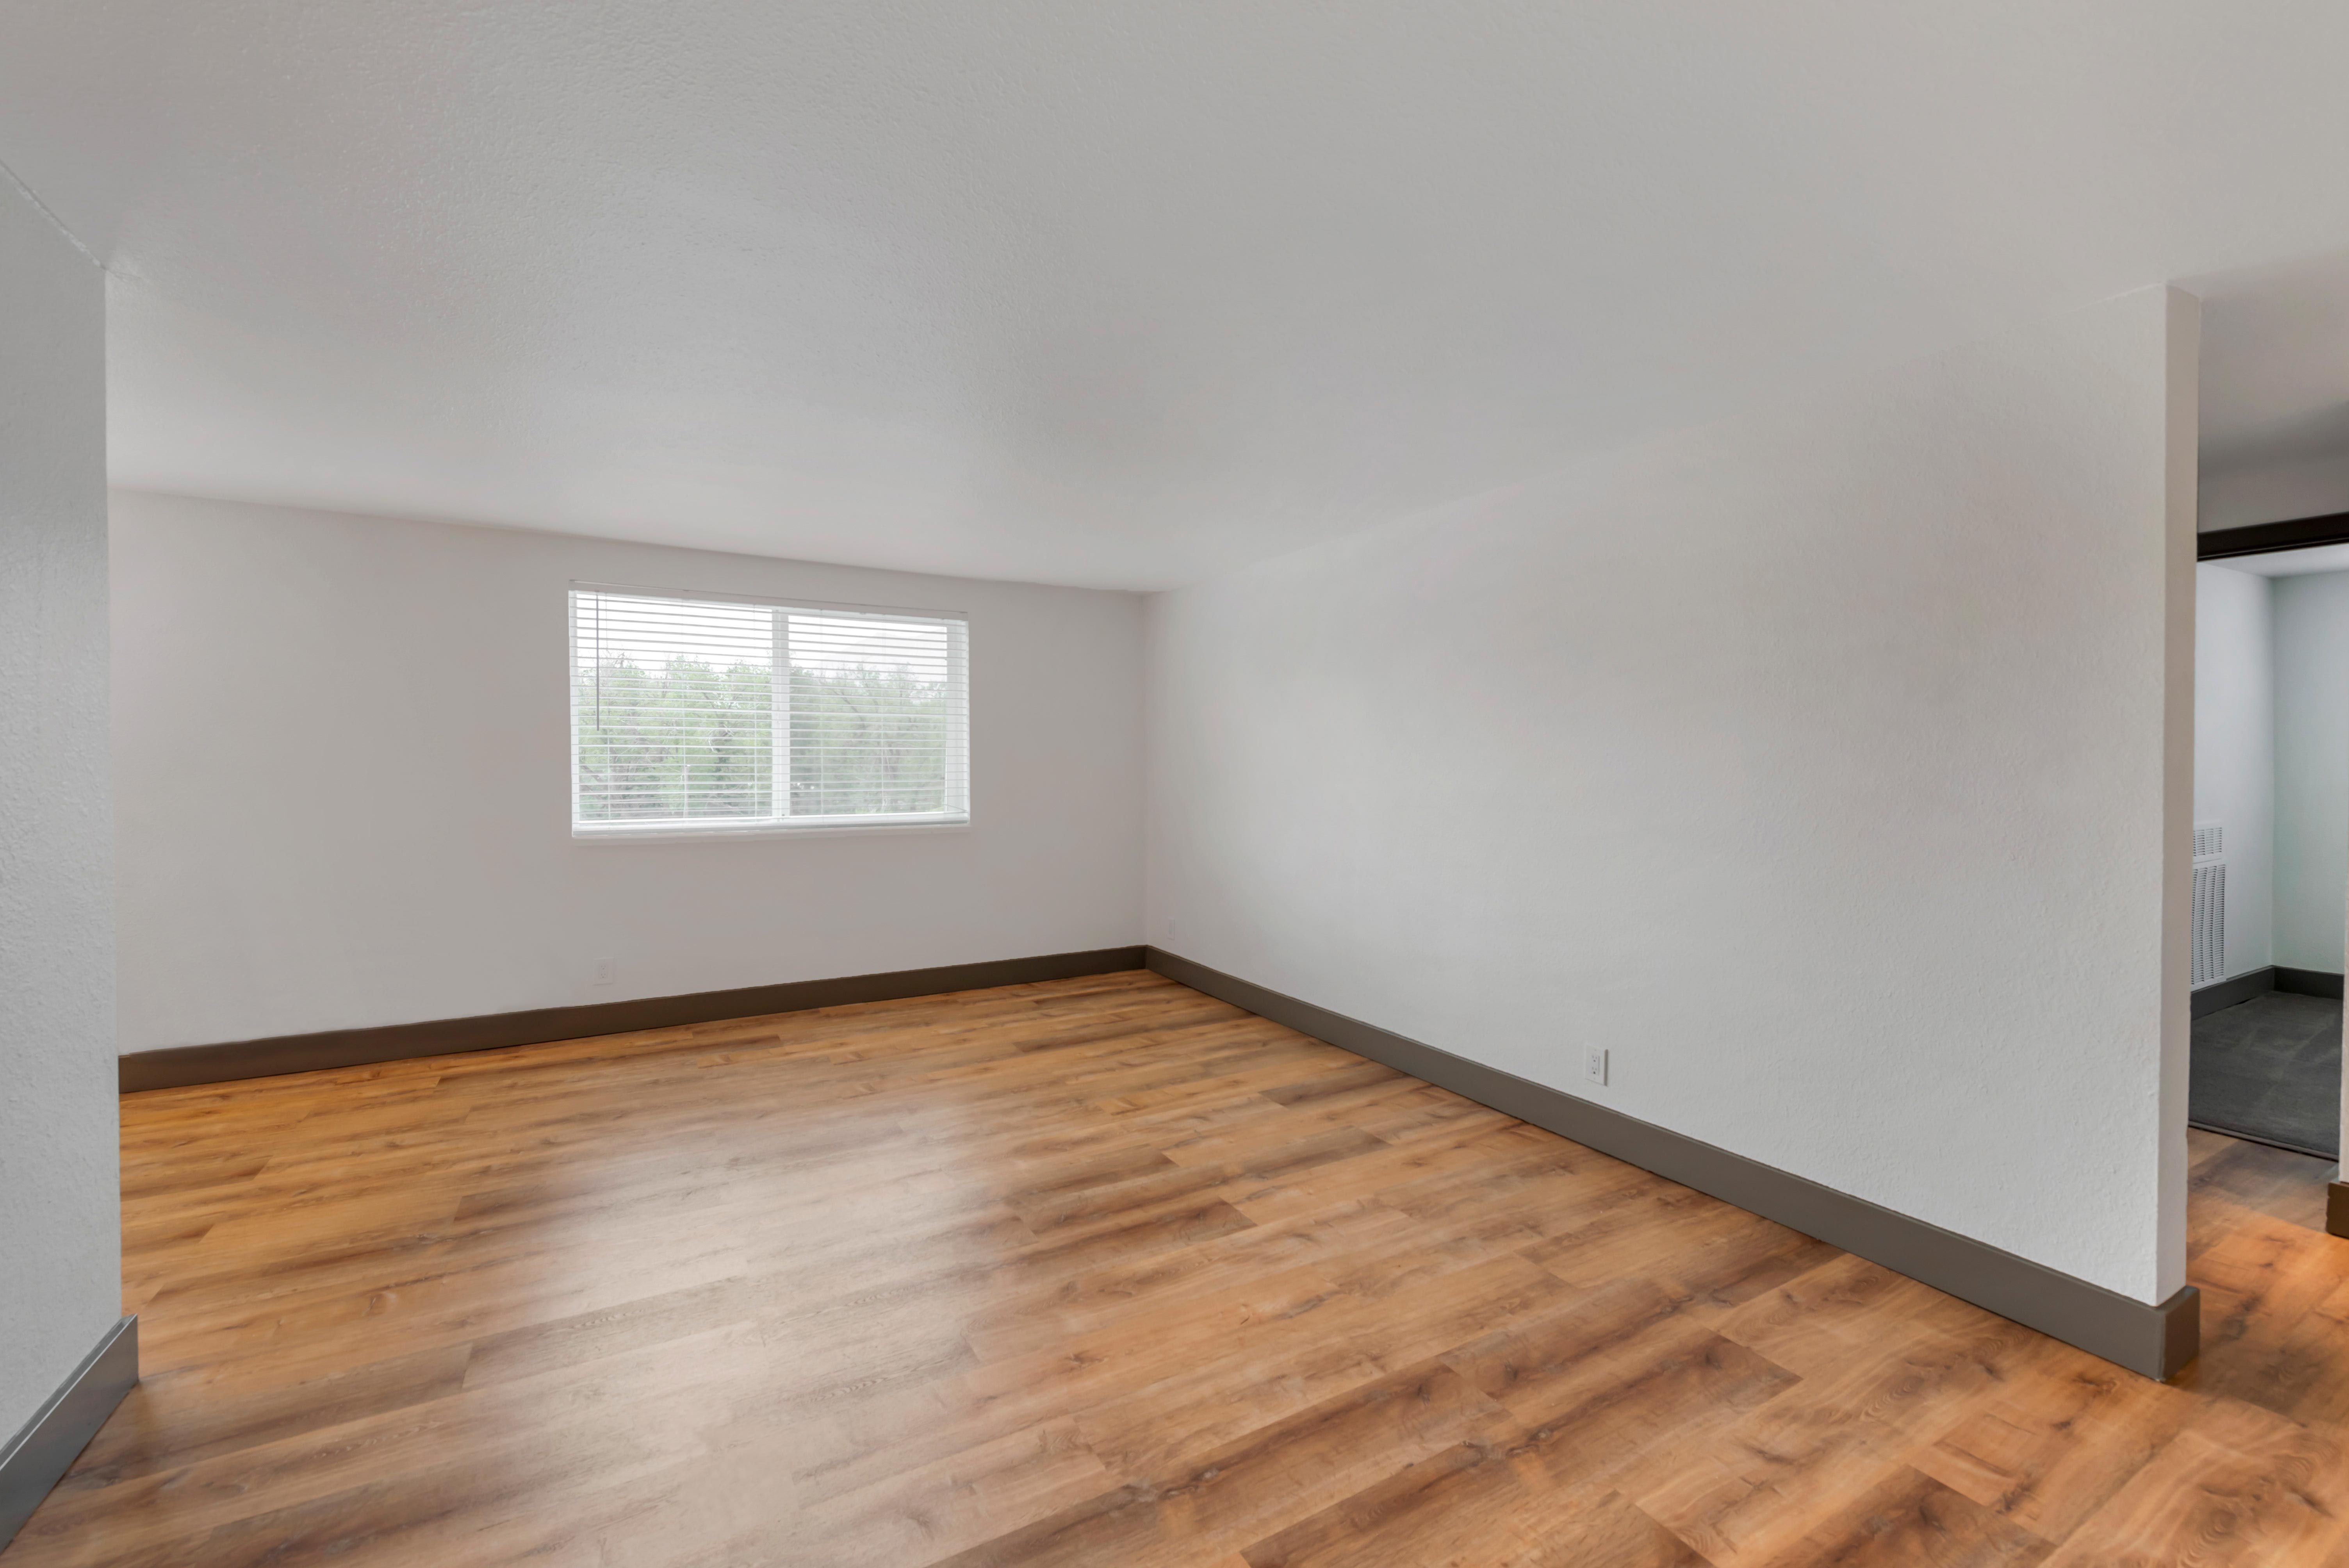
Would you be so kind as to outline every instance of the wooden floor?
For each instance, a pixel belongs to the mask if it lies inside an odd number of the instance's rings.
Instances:
[[[2206,1293],[2204,1357],[2171,1386],[2149,1382],[1799,1235],[1148,975],[1132,974],[126,1098],[127,1307],[140,1314],[146,1376],[0,1564],[409,1565],[1248,1564],[1701,1565],[2349,1563],[2349,1244],[2319,1233],[2323,1163],[2198,1133],[2192,1276]]]

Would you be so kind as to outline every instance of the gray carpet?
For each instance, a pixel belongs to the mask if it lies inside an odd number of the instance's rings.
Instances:
[[[2193,1125],[2326,1158],[2339,1158],[2343,1001],[2275,991],[2192,1022],[2189,1119]]]

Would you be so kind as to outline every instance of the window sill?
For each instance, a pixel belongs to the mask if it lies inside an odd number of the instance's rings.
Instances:
[[[818,820],[790,825],[766,821],[734,828],[704,822],[669,826],[574,827],[571,836],[575,843],[616,843],[637,844],[669,841],[702,841],[752,839],[772,840],[861,836],[897,836],[963,833],[970,830],[971,821],[966,817],[947,820],[846,821],[836,820]]]

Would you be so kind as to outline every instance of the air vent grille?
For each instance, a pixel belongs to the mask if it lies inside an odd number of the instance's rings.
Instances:
[[[2193,830],[2192,857],[2197,861],[2223,855],[2223,825],[2217,823],[2197,824]]]
[[[2201,985],[2225,977],[2225,912],[2226,868],[2223,862],[2197,865],[2193,868],[2191,923],[2191,985]]]

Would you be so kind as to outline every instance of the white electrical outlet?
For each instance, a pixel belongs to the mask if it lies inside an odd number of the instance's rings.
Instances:
[[[611,956],[595,957],[592,962],[592,983],[600,985],[613,983],[616,977],[616,961]]]
[[[1589,1083],[1604,1087],[1608,1082],[1609,1051],[1603,1047],[1590,1047],[1586,1050],[1585,1078]]]
[[[1177,933],[1176,922],[1171,916],[1163,923],[1164,937],[1170,941],[1175,939]]]

